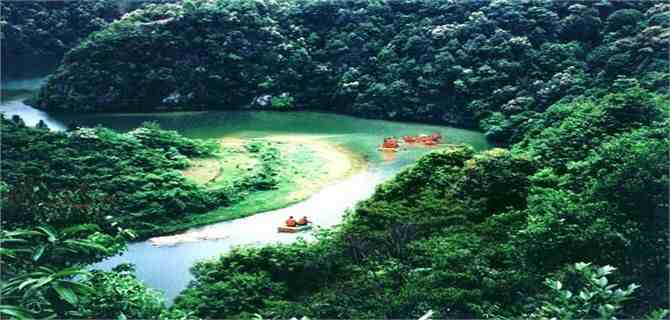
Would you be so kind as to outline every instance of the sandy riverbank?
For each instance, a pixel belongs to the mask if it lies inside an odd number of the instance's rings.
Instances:
[[[290,194],[291,201],[296,201],[305,199],[314,193],[326,186],[350,176],[367,168],[367,163],[360,155],[356,154],[344,147],[327,140],[325,136],[297,135],[277,135],[266,138],[270,141],[276,141],[286,146],[282,151],[287,158],[292,158],[292,153],[297,152],[303,152],[306,148],[311,152],[313,165],[308,166],[311,171],[296,177],[296,190]],[[303,169],[297,164],[297,170]]]
[[[260,139],[275,143],[279,148],[286,162],[281,171],[281,175],[288,178],[283,188],[289,192],[277,191],[277,196],[272,198],[276,203],[275,207],[285,207],[304,200],[327,186],[351,176],[366,169],[368,164],[361,156],[340,145],[328,140],[326,136],[302,135],[275,135]],[[184,171],[184,175],[191,180],[201,183],[211,182],[225,174],[222,169],[221,159],[204,159],[194,161],[190,169]],[[167,246],[187,242],[222,239],[228,236],[224,234],[214,234],[210,231],[192,229],[176,235],[155,237],[148,240],[153,244],[159,246]],[[223,147],[242,146],[242,140],[235,138],[220,139]],[[262,210],[256,213],[266,211]]]

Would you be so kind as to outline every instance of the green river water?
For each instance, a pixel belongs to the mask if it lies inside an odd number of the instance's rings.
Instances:
[[[365,158],[369,166],[367,170],[326,187],[304,201],[285,208],[257,214],[249,217],[205,226],[196,229],[216,232],[225,235],[225,239],[200,241],[162,247],[157,247],[146,241],[130,243],[127,252],[92,266],[96,268],[109,269],[122,261],[136,264],[138,278],[144,281],[150,286],[164,292],[168,300],[172,300],[188,283],[192,278],[188,270],[196,261],[217,256],[235,246],[264,244],[295,241],[297,237],[310,235],[277,234],[275,227],[289,215],[301,215],[308,212],[319,227],[332,227],[340,222],[345,211],[372,194],[376,186],[391,177],[430,150],[425,148],[412,148],[390,156],[378,152],[377,147],[385,136],[397,136],[436,132],[441,133],[446,143],[462,143],[472,145],[476,150],[490,147],[480,132],[442,126],[363,119],[333,114],[310,112],[232,111],[218,112],[188,112],[149,114],[104,114],[70,115],[48,114],[24,104],[22,100],[42,83],[43,79],[29,79],[18,82],[3,82],[3,90],[8,89],[19,92],[0,102],[0,111],[8,116],[19,115],[31,126],[43,119],[53,130],[61,130],[71,123],[88,126],[100,125],[121,131],[133,129],[146,121],[156,121],[165,129],[174,129],[187,136],[201,138],[242,137],[247,138],[281,134],[317,135],[349,149]]]

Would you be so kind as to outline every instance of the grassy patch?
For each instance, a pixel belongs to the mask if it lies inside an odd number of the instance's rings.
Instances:
[[[276,138],[243,140],[228,139],[222,140],[220,151],[216,156],[216,162],[195,160],[194,164],[203,166],[184,170],[183,174],[193,181],[200,183],[211,191],[224,191],[234,195],[235,201],[230,205],[218,208],[207,213],[186,215],[182,219],[170,221],[164,225],[153,225],[150,233],[141,233],[147,236],[168,234],[203,225],[230,220],[289,206],[305,199],[325,185],[357,168],[353,163],[357,162],[364,163],[359,159],[350,159],[354,156],[346,150],[313,138],[298,138],[285,136]],[[209,169],[216,172],[205,172]]]
[[[254,214],[283,208],[300,201],[303,199],[296,199],[290,202],[288,197],[295,189],[288,187],[283,187],[269,191],[260,191],[252,193],[246,198],[238,202],[231,206],[219,208],[204,214],[197,214],[191,215],[181,221],[173,223],[169,225],[156,228],[155,235],[163,235],[175,233],[199,226],[246,217]]]

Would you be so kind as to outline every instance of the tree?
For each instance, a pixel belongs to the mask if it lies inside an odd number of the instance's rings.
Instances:
[[[524,315],[524,318],[535,319],[616,319],[622,315],[623,304],[633,298],[633,293],[640,287],[635,284],[631,284],[624,288],[619,288],[618,284],[612,284],[608,281],[608,277],[616,268],[609,266],[597,267],[587,263],[575,263],[574,270],[577,284],[570,284],[571,288],[566,287],[562,281],[547,279],[545,283],[551,290],[548,297],[543,300],[536,310],[529,314]],[[668,309],[654,311],[648,315],[647,319],[664,319],[668,314]]]
[[[78,225],[59,231],[46,226],[30,230],[0,231],[0,239],[3,248],[0,252],[3,266],[1,294],[4,300],[0,312],[8,316],[20,318],[45,317],[51,316],[64,317],[80,302],[81,297],[91,294],[95,289],[74,279],[75,276],[85,276],[89,274],[85,269],[85,265],[116,253],[125,247],[125,240],[122,235],[115,237],[96,232],[97,226],[89,225]]]

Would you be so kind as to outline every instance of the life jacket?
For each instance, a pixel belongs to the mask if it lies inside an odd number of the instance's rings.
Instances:
[[[287,220],[286,221],[286,225],[290,227],[295,227],[296,225],[296,221],[294,219],[290,218]]]
[[[303,217],[304,218],[299,219],[297,223],[299,225],[307,225],[309,221],[305,218]]]

